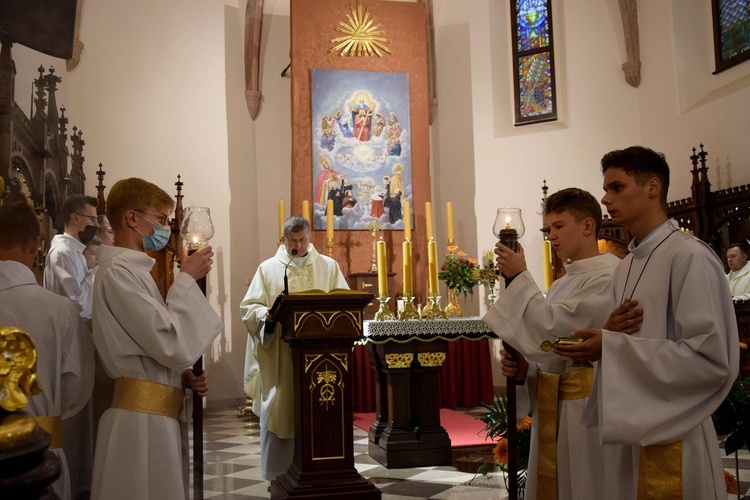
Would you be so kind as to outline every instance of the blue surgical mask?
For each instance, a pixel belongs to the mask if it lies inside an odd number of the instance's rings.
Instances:
[[[144,235],[134,227],[138,233],[142,236],[142,240],[144,251],[158,251],[164,248],[167,244],[171,236],[171,228],[168,226],[158,225],[150,221],[136,212],[140,217],[150,223],[154,226],[154,231],[152,235]]]

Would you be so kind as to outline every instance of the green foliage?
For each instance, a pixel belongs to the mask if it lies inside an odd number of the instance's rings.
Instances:
[[[750,450],[750,395],[748,391],[750,387],[750,377],[743,378],[741,373],[734,383],[729,393],[717,410],[713,413],[712,418],[718,436],[727,436],[725,443],[725,451],[728,456],[746,445]]]

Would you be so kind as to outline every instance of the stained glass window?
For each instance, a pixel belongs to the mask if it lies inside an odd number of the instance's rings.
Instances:
[[[750,59],[750,2],[746,0],[712,0],[714,39],[716,66],[715,74],[744,61]]]
[[[515,87],[515,124],[520,125],[557,119],[554,65],[554,48],[552,30],[552,17],[550,0],[511,0],[512,33],[514,37],[513,52],[516,69],[514,73]]]

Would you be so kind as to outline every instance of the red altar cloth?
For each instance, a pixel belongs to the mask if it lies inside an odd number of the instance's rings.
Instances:
[[[448,408],[479,406],[480,402],[491,403],[494,395],[490,351],[487,339],[473,340],[458,339],[447,343],[448,349],[440,374],[440,384],[439,391],[441,407]],[[354,349],[352,360],[353,388],[353,398],[354,412],[375,412],[375,384],[369,355],[365,346],[357,345]]]

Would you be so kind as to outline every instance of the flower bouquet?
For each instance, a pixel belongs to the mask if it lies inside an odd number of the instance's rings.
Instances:
[[[454,256],[451,252],[445,254],[446,259],[438,275],[439,279],[445,282],[448,289],[464,295],[473,294],[473,289],[478,283],[477,275],[474,271],[478,260],[468,256],[465,252],[458,250]]]
[[[507,401],[504,394],[495,395],[493,405],[481,404],[488,411],[476,417],[485,423],[486,435],[497,442],[493,452],[493,457],[507,480],[508,451],[509,447],[506,435],[508,430],[507,411]],[[526,485],[528,462],[529,458],[532,416],[533,411],[518,420],[516,424],[517,434],[517,444],[516,448],[518,469],[517,482],[519,497],[523,497]],[[486,475],[486,462],[479,468],[478,473]]]

